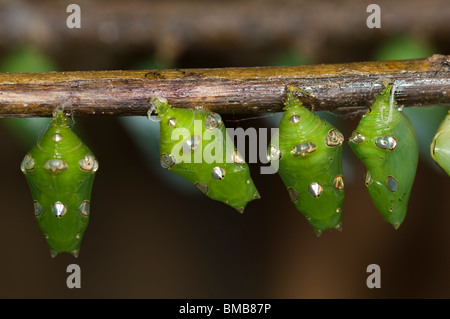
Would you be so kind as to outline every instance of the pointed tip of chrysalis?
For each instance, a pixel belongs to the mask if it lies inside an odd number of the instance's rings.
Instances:
[[[58,252],[52,249],[50,249],[50,253],[52,258],[55,258],[58,254]]]
[[[313,229],[316,236],[320,238],[324,231],[324,230],[329,229],[333,229],[333,228],[331,225],[329,228],[323,229],[315,228]],[[343,229],[342,222],[334,226],[334,229],[341,232]]]
[[[246,206],[249,202],[253,200],[260,199],[261,197],[258,191],[256,191],[251,199],[250,199],[243,205],[240,206],[236,205],[231,205],[241,214],[243,214]]]
[[[398,230],[401,224],[402,223],[396,222],[390,224],[394,227],[395,230]]]
[[[341,231],[342,231],[343,228],[342,223],[340,223],[336,225],[335,228],[336,230]]]
[[[78,258],[80,251],[79,249],[76,249],[69,252],[70,251],[66,251],[76,258]],[[50,249],[50,254],[52,258],[54,258],[60,253],[62,252],[59,252],[53,249]]]
[[[319,229],[314,229],[314,232],[317,237],[320,237],[322,235],[323,231]]]

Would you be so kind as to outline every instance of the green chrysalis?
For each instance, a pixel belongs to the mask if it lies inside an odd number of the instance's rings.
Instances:
[[[418,144],[414,128],[410,120],[401,110],[395,107],[393,85],[389,83],[382,92],[378,94],[374,103],[362,117],[356,129],[349,139],[349,145],[366,167],[365,185],[367,186],[372,201],[383,217],[388,223],[392,224],[395,229],[399,228],[406,215],[409,198],[416,172],[418,161]]]
[[[78,256],[82,238],[89,220],[91,192],[95,174],[98,169],[98,162],[90,150],[72,131],[62,110],[57,110],[47,130],[37,143],[26,155],[21,164],[21,169],[25,176],[29,186],[34,203],[34,211],[36,219],[45,237],[50,248],[51,256],[55,257],[58,253],[67,252],[76,257]]]
[[[183,177],[192,183],[201,191],[212,199],[226,203],[242,213],[248,202],[260,198],[259,194],[251,178],[248,165],[237,151],[232,140],[229,136],[219,114],[207,111],[173,108],[162,98],[153,98],[152,103],[155,108],[160,119],[160,162],[162,167]]]
[[[435,162],[450,176],[450,109],[448,113],[439,127],[436,133],[430,146],[431,155]]]
[[[342,146],[344,138],[340,131],[302,105],[299,99],[294,96],[294,91],[301,91],[297,88],[289,87],[283,115],[280,123],[278,132],[274,135],[268,150],[268,157],[271,162],[279,161],[278,173],[282,179],[295,206],[306,218],[312,226],[317,236],[327,229],[342,230],[342,206],[344,199],[344,184],[342,172]]]

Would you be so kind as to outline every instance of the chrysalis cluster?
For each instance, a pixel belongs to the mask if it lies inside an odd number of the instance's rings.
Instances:
[[[288,86],[283,115],[278,130],[274,135],[268,148],[267,156],[273,167],[277,166],[279,174],[296,209],[303,214],[319,237],[326,229],[342,230],[342,207],[345,196],[342,166],[342,152],[344,137],[338,129],[303,106],[296,93],[309,94],[296,87]],[[65,252],[78,257],[82,238],[89,221],[91,193],[95,175],[99,166],[98,161],[88,147],[73,132],[62,110],[56,110],[47,130],[37,143],[24,157],[20,166],[29,186],[33,200],[34,214],[48,244],[52,257]],[[260,197],[251,177],[249,167],[234,145],[219,114],[201,110],[174,108],[164,98],[154,97],[151,102],[157,115],[160,120],[160,163],[163,168],[181,176],[193,184],[208,197],[226,204],[243,213],[248,203]],[[414,128],[411,122],[394,101],[394,84],[388,84],[377,96],[374,102],[361,119],[348,141],[350,147],[366,168],[365,183],[373,203],[386,221],[398,229],[405,218],[418,163],[418,143]],[[439,128],[430,146],[431,156],[450,177],[450,110]]]
[[[340,131],[327,122],[316,115],[303,106],[299,99],[294,96],[294,88],[290,87],[288,92],[283,115],[279,127],[279,131],[274,136],[268,150],[268,157],[271,162],[279,161],[279,167],[278,172],[288,190],[291,199],[295,206],[306,218],[312,226],[318,236],[326,229],[342,229],[342,206],[344,198],[344,184],[342,172],[342,146],[344,138]]]
[[[450,109],[448,113],[439,127],[434,137],[430,146],[431,155],[434,161],[450,176]]]
[[[220,115],[216,113],[206,111],[174,108],[169,105],[165,99],[155,97],[152,102],[160,119],[160,162],[162,167],[183,177],[192,183],[201,191],[212,199],[220,201],[231,206],[242,213],[248,202],[260,198],[259,194],[251,178],[248,165],[237,151],[227,131]]]
[[[95,174],[98,169],[98,161],[86,145],[72,131],[69,126],[68,121],[61,110],[57,110],[45,133],[38,142],[25,156],[21,164],[21,169],[25,176],[29,186],[33,200],[35,217],[48,243],[52,257],[64,252],[69,253],[76,257],[78,256],[82,238],[89,221],[91,192]]]
[[[385,220],[398,229],[405,218],[410,194],[415,176],[418,162],[418,144],[414,128],[410,120],[401,110],[396,108],[391,92],[393,85],[389,84],[376,98],[374,103],[362,117],[356,129],[348,141],[351,148],[366,167],[365,183],[373,202]]]

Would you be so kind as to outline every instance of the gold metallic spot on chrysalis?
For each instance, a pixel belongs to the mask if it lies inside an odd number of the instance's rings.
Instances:
[[[164,153],[160,155],[160,162],[161,166],[165,169],[169,169],[176,164],[176,162],[175,157],[171,154],[168,155]]]
[[[90,212],[90,202],[87,200],[86,200],[80,205],[79,209],[80,213],[84,216],[89,216]]]
[[[378,148],[392,150],[397,146],[397,141],[394,137],[390,136],[386,136],[382,137],[378,137],[375,141],[375,143]]]
[[[171,127],[174,127],[175,126],[177,122],[176,118],[170,118],[168,121],[168,125]]]
[[[244,159],[242,157],[238,152],[239,151],[235,150],[232,153],[232,159],[234,163],[240,164],[244,163]]]
[[[357,143],[361,143],[365,141],[365,137],[361,134],[355,131],[354,130],[350,138],[349,139],[350,142]]]
[[[299,195],[298,191],[296,191],[293,187],[289,187],[288,190],[288,191],[291,201],[295,203],[299,199]]]
[[[221,167],[217,166],[218,167],[214,167],[212,171],[212,177],[216,180],[222,180],[225,176],[225,169]]]
[[[34,213],[36,217],[40,216],[42,212],[42,207],[38,201],[34,201],[33,203],[34,209]]]
[[[63,160],[59,159],[48,159],[44,164],[43,168],[48,171],[49,171],[53,174],[55,174],[63,171],[67,169],[68,167],[67,163]]]
[[[97,172],[99,166],[98,163],[98,162],[93,155],[89,154],[86,154],[84,158],[79,161],[79,165],[82,170],[87,171]]]
[[[317,198],[318,197],[320,196],[323,190],[322,186],[319,184],[315,182],[314,182],[310,184],[308,188],[308,192],[311,193],[309,194]]]
[[[300,121],[300,117],[297,115],[292,115],[291,119],[290,117],[290,122],[294,124],[298,123]]]
[[[196,185],[195,186],[201,191],[205,194],[208,192],[209,188],[207,184],[202,182],[198,182],[194,184]]]
[[[325,139],[327,145],[331,147],[335,147],[340,145],[343,143],[344,139],[342,133],[335,129],[331,129]]]
[[[370,172],[368,171],[367,170],[365,177],[365,184],[366,186],[370,186],[373,182],[373,178]]]
[[[316,151],[317,148],[315,144],[311,142],[305,142],[307,143],[302,143],[295,146],[293,148],[290,153],[294,156],[300,156],[304,157],[309,154],[315,151]]]
[[[62,203],[59,201],[58,201],[52,205],[52,211],[54,215],[58,218],[60,218],[65,215],[67,211],[67,207]]]
[[[62,139],[63,138],[62,135],[58,134],[60,133],[55,133],[52,137],[52,139],[56,142],[60,142]]]
[[[267,160],[271,162],[273,161],[277,161],[281,159],[282,154],[280,149],[274,145],[270,145],[268,149]]]
[[[209,130],[213,130],[217,128],[222,122],[222,119],[220,115],[216,113],[212,113],[207,115],[204,124],[205,128]]]
[[[394,177],[390,176],[388,176],[385,183],[386,183],[386,187],[392,192],[396,192],[398,189],[398,182]]]
[[[35,161],[31,155],[32,154],[26,154],[22,162],[20,167],[22,172],[25,173],[26,173],[26,171],[34,169]]]
[[[333,182],[333,186],[337,189],[339,190],[343,190],[344,188],[344,181],[342,175],[337,175]]]

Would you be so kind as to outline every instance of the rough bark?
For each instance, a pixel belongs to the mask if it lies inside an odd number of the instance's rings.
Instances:
[[[398,61],[364,62],[287,67],[232,68],[214,69],[182,69],[138,71],[51,72],[47,73],[8,73],[0,74],[0,117],[27,117],[50,116],[55,107],[63,107],[75,116],[100,115],[146,115],[150,107],[150,100],[152,96],[166,97],[174,107],[205,109],[224,114],[251,114],[282,111],[284,94],[287,85],[298,86],[312,95],[302,98],[305,105],[320,110],[336,110],[349,111],[369,105],[375,95],[381,88],[381,82],[386,79],[392,79],[396,85],[395,98],[399,105],[412,106],[450,105],[450,56],[434,55],[430,58]]]

